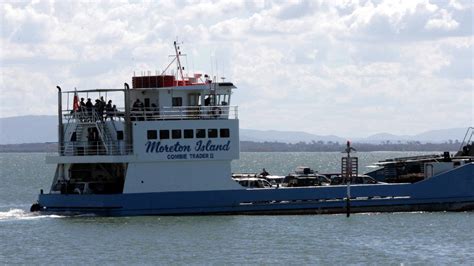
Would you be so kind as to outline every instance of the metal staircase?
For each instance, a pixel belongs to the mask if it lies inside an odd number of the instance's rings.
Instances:
[[[82,123],[78,123],[77,122],[75,131],[76,133],[76,140],[81,140],[83,135],[84,128],[84,124]]]
[[[107,128],[107,127],[103,121],[97,120],[96,119],[95,126],[97,128],[100,138],[105,149],[106,154],[110,154],[113,139],[112,138],[110,135],[110,133]]]
[[[105,122],[100,119],[98,115],[94,114],[88,119],[82,119],[77,121],[75,129],[76,135],[76,142],[68,142],[64,149],[65,154],[83,155],[87,155],[87,151],[88,141],[83,141],[84,134],[87,134],[87,129],[91,127],[96,128],[99,136],[99,146],[96,152],[103,155],[111,155],[119,153],[119,150],[113,137]],[[81,148],[84,150],[82,152],[77,148]],[[102,147],[104,149],[101,151]]]

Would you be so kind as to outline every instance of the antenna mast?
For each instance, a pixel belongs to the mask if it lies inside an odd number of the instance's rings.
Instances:
[[[177,45],[177,41],[174,41],[174,45],[176,56],[177,63],[179,72],[181,76],[181,79],[184,80],[183,69],[181,65],[180,59],[181,53],[179,50],[180,50],[179,46]]]

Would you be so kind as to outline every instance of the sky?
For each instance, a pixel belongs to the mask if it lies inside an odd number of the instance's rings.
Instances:
[[[315,134],[360,137],[382,132],[397,134],[414,134],[433,129],[474,126],[473,23],[474,4],[471,0],[419,1],[412,0],[350,1],[234,1],[169,1],[0,1],[1,31],[0,56],[0,117],[27,115],[53,115],[57,113],[56,84],[66,89],[122,88],[124,82],[131,84],[131,76],[150,71],[154,73],[166,67],[174,50],[173,41],[178,40],[186,57],[182,59],[186,70],[222,77],[236,85],[231,105],[238,105],[240,126],[249,129],[304,131]]]

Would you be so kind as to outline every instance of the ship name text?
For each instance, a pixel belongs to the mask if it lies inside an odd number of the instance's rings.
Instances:
[[[173,144],[164,144],[160,141],[150,141],[146,142],[146,153],[170,153],[189,152],[193,151],[198,152],[207,152],[226,151],[230,151],[230,140],[223,144],[214,144],[211,139],[206,142],[200,140],[195,143],[193,147],[190,145],[182,144],[178,141]]]

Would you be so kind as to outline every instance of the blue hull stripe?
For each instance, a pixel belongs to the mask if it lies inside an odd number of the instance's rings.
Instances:
[[[294,212],[317,213],[336,213],[345,211],[346,186],[322,186],[316,187],[265,189],[230,190],[218,191],[172,192],[102,195],[80,195],[46,194],[39,195],[39,204],[51,212],[63,212],[96,213],[102,215],[168,215],[191,214],[232,213],[289,213]],[[351,185],[351,209],[356,212],[374,211],[378,212],[389,211],[406,211],[431,210],[435,211],[450,210],[474,210],[474,164],[470,163],[442,174],[414,184],[395,184]]]

